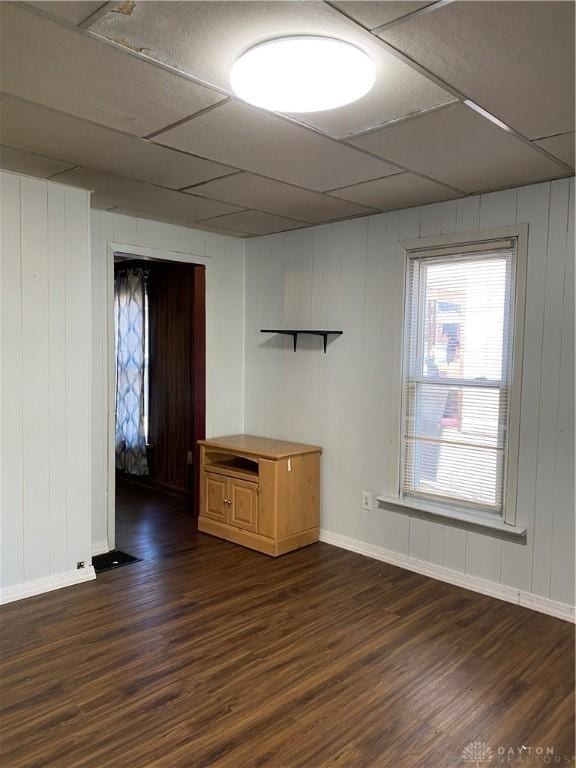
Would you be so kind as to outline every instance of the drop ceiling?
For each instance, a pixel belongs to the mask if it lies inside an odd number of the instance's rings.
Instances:
[[[180,2],[1,2],[0,167],[93,190],[93,207],[244,237],[271,233],[571,175],[574,167],[574,2],[554,0],[395,2],[297,0]],[[335,110],[308,114],[274,114],[247,105],[232,95],[227,77],[232,63],[246,48],[275,36],[318,33],[338,37],[362,47],[375,61],[377,76],[374,90],[355,103]]]

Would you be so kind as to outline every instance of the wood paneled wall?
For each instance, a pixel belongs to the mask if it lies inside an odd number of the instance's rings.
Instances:
[[[91,444],[90,403],[91,375],[91,351],[90,195],[85,191],[9,173],[1,173],[1,331],[2,335],[1,416],[1,487],[1,583],[4,588],[74,571],[80,560],[91,566],[90,512],[91,500],[90,476]]]
[[[326,530],[424,561],[571,605],[574,605],[574,180],[562,180],[246,241],[246,375],[245,428],[247,432],[322,445],[322,527]],[[399,374],[402,307],[402,260],[398,240],[528,222],[529,242],[519,470],[518,519],[529,527],[526,543],[506,541],[495,535],[383,508],[361,510],[361,490],[390,495],[395,484],[389,456],[397,435],[399,407],[396,384]],[[261,327],[341,328],[345,334],[331,343],[325,356],[321,350],[321,340],[301,336],[296,354],[292,350],[292,340],[260,335]]]
[[[205,267],[171,262],[147,262],[150,269],[148,284],[150,340],[149,397],[150,424],[149,429],[149,464],[150,478],[161,485],[193,495],[196,507],[199,493],[199,450],[196,441],[205,437]],[[187,454],[193,455],[190,462]]]

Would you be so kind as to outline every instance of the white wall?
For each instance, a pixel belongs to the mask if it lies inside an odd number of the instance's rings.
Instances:
[[[1,573],[2,601],[6,601],[94,577],[91,565],[90,512],[91,487],[90,394],[91,275],[90,271],[89,192],[9,173],[0,173],[1,197],[1,474]],[[87,563],[84,571],[76,571],[79,560]]]
[[[108,476],[107,463],[111,454],[108,436],[108,419],[111,407],[108,398],[109,324],[112,309],[108,305],[107,285],[112,279],[110,259],[113,248],[156,258],[169,258],[206,265],[206,327],[207,402],[206,425],[207,436],[241,432],[243,424],[243,341],[244,325],[243,244],[242,240],[143,219],[134,218],[101,211],[92,211],[92,362],[93,368],[92,411],[93,446],[92,477],[92,538],[94,551],[105,551],[112,542],[107,523],[108,492]]]
[[[437,566],[465,575],[470,583],[478,579],[507,588],[501,593],[535,595],[565,604],[574,605],[574,217],[574,180],[552,182],[246,241],[246,327],[245,428],[247,432],[315,443],[324,446],[322,481],[322,529],[397,554],[401,562]],[[519,469],[518,518],[529,528],[526,543],[506,540],[494,534],[379,507],[368,513],[360,508],[361,490],[391,494],[395,483],[389,455],[397,436],[400,327],[402,312],[402,270],[398,240],[528,222],[529,243]],[[323,355],[319,338],[300,337],[298,352],[292,352],[292,339],[260,335],[259,329],[269,327],[333,328],[345,331]]]

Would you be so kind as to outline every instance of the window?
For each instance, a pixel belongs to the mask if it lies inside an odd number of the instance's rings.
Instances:
[[[518,405],[511,400],[517,389],[514,361],[515,320],[518,313],[517,265],[517,238],[408,249],[407,254],[401,432],[400,497],[405,502],[410,500],[439,507],[503,517],[508,522],[514,523],[515,485],[515,455]]]

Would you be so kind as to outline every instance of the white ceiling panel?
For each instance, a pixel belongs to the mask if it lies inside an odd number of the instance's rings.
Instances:
[[[220,227],[223,231],[228,228],[235,231],[240,231],[255,235],[261,235],[300,228],[307,225],[303,222],[296,222],[294,220],[271,214],[258,211],[247,210],[207,220],[200,223],[210,226]]]
[[[412,58],[510,126],[532,139],[574,130],[574,3],[554,0],[529,2],[451,2],[429,13],[419,14],[380,33],[382,38]]]
[[[65,162],[55,159],[24,151],[7,146],[0,145],[0,168],[4,170],[41,178],[47,178],[70,168],[75,164]]]
[[[377,70],[377,81],[372,91],[354,104],[330,111],[296,116],[303,121],[335,136],[342,136],[391,121],[410,114],[452,101],[451,95],[391,53],[368,32],[325,3],[303,0],[230,2],[187,2],[179,3],[137,2],[130,16],[110,12],[91,27],[91,31],[138,49],[144,49],[147,55],[230,92],[229,73],[234,62],[243,51],[260,42],[279,36],[305,34],[333,35],[356,44],[365,50],[374,60]]]
[[[86,168],[79,168],[60,174],[57,178],[58,182],[88,189],[94,192],[93,199],[95,207],[115,207],[145,211],[185,221],[191,222],[239,210],[236,206],[208,200],[117,176]]]
[[[333,2],[332,5],[339,9],[344,13],[357,21],[365,27],[371,30],[394,21],[432,4],[431,0],[427,2],[417,2],[410,0],[375,0],[371,1],[359,0],[343,0],[339,2]]]
[[[99,40],[19,7],[4,2],[0,4],[1,22],[1,89],[6,93],[23,98],[136,135],[145,135],[220,101],[222,96],[193,82],[115,49]]]
[[[206,230],[214,233],[221,234],[231,237],[247,237],[249,233],[238,232],[218,228],[213,226],[207,227],[202,223],[197,222],[191,223],[187,221],[173,218],[168,216],[164,216],[152,213],[126,208],[113,207],[108,209],[112,213],[129,216],[135,218],[157,221],[164,223],[191,228],[198,230]]]
[[[77,25],[86,19],[105,4],[100,0],[48,0],[50,1],[26,2],[26,5],[30,5],[58,18]]]
[[[38,105],[7,96],[2,103],[2,120],[0,131],[3,143],[29,151],[69,161],[73,164],[87,166],[143,181],[177,189],[235,172],[234,170],[213,162],[161,147],[151,142],[135,137]]]
[[[456,104],[364,135],[353,140],[354,144],[407,168],[467,192],[473,192],[519,185],[566,175],[564,168],[509,132],[505,131],[463,104]]]
[[[386,175],[397,170],[389,164],[366,155],[321,135],[264,111],[257,110],[242,103],[231,101],[154,137],[155,142],[206,157],[218,162],[319,191]]]
[[[190,190],[193,194],[261,210],[299,220],[314,223],[368,213],[371,210],[363,206],[334,199],[326,195],[298,188],[276,181],[247,173],[240,173],[235,175],[196,186]]]
[[[402,173],[395,175],[363,183],[347,188],[334,191],[333,195],[374,207],[384,211],[453,199],[461,195],[442,185],[411,173]]]
[[[562,134],[545,138],[534,142],[538,145],[573,168],[575,165],[575,132]]]

